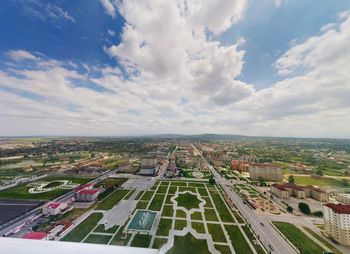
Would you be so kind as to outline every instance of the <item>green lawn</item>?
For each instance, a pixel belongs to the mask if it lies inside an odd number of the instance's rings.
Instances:
[[[169,205],[164,205],[163,209],[162,216],[165,216],[172,217],[174,212],[173,207]]]
[[[146,209],[148,204],[148,202],[140,201],[137,203],[136,209]]]
[[[199,222],[192,222],[191,224],[192,228],[196,230],[198,233],[203,233],[204,235],[205,231],[204,224]]]
[[[206,189],[204,188],[197,188],[198,191],[201,196],[208,196],[208,193]]]
[[[218,219],[214,209],[205,209],[204,215],[207,221],[218,221]]]
[[[132,241],[130,246],[135,247],[140,247],[147,248],[149,245],[152,238],[152,237],[153,236],[149,235],[138,234],[134,236],[133,241]]]
[[[126,200],[128,200],[132,195],[135,191],[136,190],[130,190],[128,194],[123,198]]]
[[[309,228],[307,227],[303,227],[304,231],[305,230],[309,233],[319,241],[325,246],[329,249],[334,253],[337,254],[341,254],[341,252],[335,247],[320,236]]]
[[[163,185],[159,186],[159,187],[157,191],[157,193],[161,193],[165,194],[167,192],[168,186],[164,186]]]
[[[113,227],[106,230],[104,225],[102,224],[101,224],[97,226],[98,227],[94,229],[94,232],[107,233],[113,234],[118,230],[119,226],[117,225],[113,226]]]
[[[222,254],[231,254],[231,250],[230,250],[229,246],[223,245],[215,245],[215,249],[217,250]]]
[[[108,243],[112,237],[112,235],[103,235],[91,234],[87,237],[88,238],[84,240],[84,243],[88,243],[101,244],[108,244]]]
[[[192,209],[193,208],[199,208],[199,205],[201,201],[197,198],[198,197],[189,193],[184,193],[186,194],[179,194],[179,195],[176,199],[178,206],[180,206],[185,208],[188,210]]]
[[[98,207],[97,205],[96,210],[109,210],[113,208],[116,204],[126,196],[129,191],[130,190],[118,189],[116,190],[104,199],[103,200],[99,202]]]
[[[136,196],[135,200],[139,200],[143,194],[144,192],[145,191],[140,191],[138,195]]]
[[[72,190],[66,189],[58,188],[48,192],[32,194],[33,193],[28,193],[28,190],[33,187],[28,186],[28,184],[24,184],[18,186],[1,191],[0,192],[0,198],[15,199],[23,199],[46,200],[51,200],[60,196],[70,191]],[[92,180],[94,178],[79,178],[67,176],[50,176],[39,180],[41,181],[45,181],[66,180],[70,180],[74,183],[79,184],[83,184],[88,182]]]
[[[194,237],[189,233],[187,235],[183,236],[175,236],[173,248],[168,251],[167,254],[175,254],[192,253],[209,254],[209,253],[206,240],[199,240]]]
[[[245,233],[253,245],[255,250],[256,250],[258,254],[264,254],[266,253],[263,248],[260,244],[255,244],[254,245],[253,240],[256,240],[256,237],[255,236],[250,229],[246,226],[242,226],[242,228]]]
[[[238,222],[239,223],[244,223],[245,222],[238,212],[234,211],[233,210],[233,215],[234,215]]]
[[[159,236],[167,236],[169,235],[169,231],[171,227],[172,221],[171,219],[161,219],[159,223],[156,235]]]
[[[175,194],[177,190],[177,187],[170,187],[168,193],[169,194]]]
[[[156,249],[160,249],[167,241],[169,239],[161,238],[155,238],[155,240],[154,240],[152,248]]]
[[[313,241],[299,229],[293,225],[289,223],[285,222],[272,222],[287,239],[299,250],[301,254],[307,254],[322,253],[324,250],[318,245]]]
[[[221,227],[221,225],[217,224],[207,224],[208,230],[212,237],[214,242],[222,242],[226,243],[227,242],[223,231]]]
[[[176,220],[175,223],[175,230],[181,230],[187,226],[187,221],[185,220]]]
[[[203,207],[208,208],[213,208],[213,205],[209,197],[202,197],[206,202],[205,206]]]
[[[332,178],[323,177],[321,178],[313,178],[310,176],[303,176],[293,175],[295,180],[295,184],[306,185],[327,186],[330,186],[341,187],[341,180],[336,179]]]
[[[97,224],[103,217],[103,213],[93,213],[71,231],[65,236],[62,239],[62,241],[81,242],[88,234]]]
[[[110,243],[112,245],[119,245],[123,246],[127,245],[127,244],[129,241],[131,237],[131,234],[127,234],[127,235],[126,239],[122,239],[122,233],[124,229],[124,227],[120,228],[118,232],[115,236]]]
[[[214,192],[210,192],[211,195],[214,203],[219,214],[223,222],[233,222],[233,219],[231,214],[226,205],[224,200],[223,199],[220,194]]]
[[[225,225],[226,230],[232,242],[233,247],[236,253],[237,254],[253,254],[253,252],[245,239],[243,235],[237,226],[231,225]]]
[[[176,217],[181,218],[186,218],[186,213],[184,211],[180,210],[176,210]]]
[[[175,187],[178,186],[187,186],[187,183],[185,182],[177,181],[173,181],[172,183],[171,181],[171,186]]]
[[[200,212],[195,212],[191,214],[191,219],[194,220],[203,220],[202,215]]]
[[[174,195],[169,195],[169,192],[168,195],[167,195],[165,203],[168,204],[173,204],[171,200],[171,199],[173,196]]]
[[[186,187],[179,187],[179,192],[190,191],[194,193],[196,193],[196,188],[194,187],[188,187],[184,186]]]
[[[153,199],[149,207],[150,210],[159,211],[160,211],[165,197],[165,195],[160,194],[156,194]]]
[[[143,195],[140,200],[145,201],[149,201],[152,197],[154,193],[154,191],[145,191]]]

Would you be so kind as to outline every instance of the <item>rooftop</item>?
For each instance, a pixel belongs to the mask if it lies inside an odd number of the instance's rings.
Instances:
[[[48,233],[42,232],[30,232],[26,234],[25,234],[23,238],[26,239],[38,240],[42,240],[43,238],[47,237]]]
[[[329,204],[325,204],[325,206],[333,210],[333,212],[340,214],[350,214],[350,205],[345,205],[339,204],[327,203]]]

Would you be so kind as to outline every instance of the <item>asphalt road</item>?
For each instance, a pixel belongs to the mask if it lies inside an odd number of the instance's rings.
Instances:
[[[217,183],[221,185],[224,190],[239,210],[243,216],[251,226],[255,233],[258,235],[261,242],[265,247],[266,249],[271,251],[271,253],[286,254],[295,254],[297,253],[279,234],[269,223],[270,222],[266,218],[257,216],[253,210],[247,205],[243,203],[243,201],[229,186],[233,185],[220,175],[208,161],[203,156],[194,145],[193,146],[197,151],[212,173]]]

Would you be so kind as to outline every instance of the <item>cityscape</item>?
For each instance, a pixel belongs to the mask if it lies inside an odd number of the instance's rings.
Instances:
[[[168,0],[2,0],[0,4],[0,183],[0,253],[21,254],[77,254],[116,253],[129,254],[350,254],[350,0],[312,0]]]

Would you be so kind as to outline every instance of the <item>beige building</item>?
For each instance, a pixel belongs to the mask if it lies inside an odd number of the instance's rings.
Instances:
[[[278,184],[276,183],[271,185],[270,189],[271,193],[280,198],[284,199],[288,199],[292,196],[301,199],[312,198],[321,202],[328,202],[329,200],[329,194],[325,191],[319,188],[318,188],[311,186],[302,186],[291,183],[284,183]]]
[[[330,236],[340,243],[346,245],[350,246],[350,205],[333,204],[329,203],[329,204],[324,205],[324,218],[325,232]]]
[[[346,205],[350,205],[350,194],[340,193],[342,194],[337,194],[335,198],[337,201],[342,203]]]
[[[249,166],[249,174],[251,179],[255,181],[261,180],[268,181],[276,181],[281,182],[283,179],[283,174],[281,168],[278,167],[272,164],[253,164]]]

